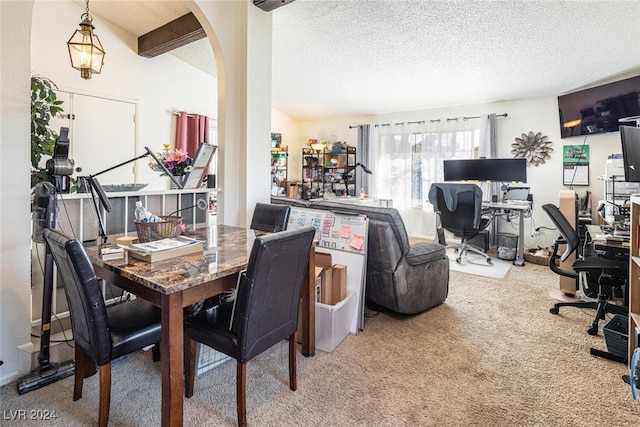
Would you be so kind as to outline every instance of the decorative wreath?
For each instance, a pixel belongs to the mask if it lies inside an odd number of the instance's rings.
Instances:
[[[522,133],[520,137],[515,137],[515,143],[511,144],[513,148],[511,154],[516,158],[525,158],[529,164],[536,166],[540,164],[544,164],[546,159],[551,158],[549,153],[553,151],[552,142],[548,140],[548,136],[544,135],[544,137],[541,132],[535,133],[531,130],[528,134]]]

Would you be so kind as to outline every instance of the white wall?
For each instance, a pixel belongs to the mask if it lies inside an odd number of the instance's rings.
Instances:
[[[534,197],[534,209],[532,218],[525,221],[525,247],[549,247],[557,236],[557,231],[542,229],[539,237],[532,236],[534,229],[541,226],[553,228],[552,224],[540,207],[546,203],[558,203],[559,191],[570,188],[563,185],[562,150],[563,145],[582,145],[585,137],[560,138],[560,129],[556,96],[544,97],[492,103],[393,113],[375,116],[342,117],[328,120],[303,122],[298,123],[298,145],[289,144],[291,163],[296,163],[300,169],[301,149],[309,138],[328,139],[330,135],[337,135],[339,139],[355,146],[357,139],[357,129],[349,129],[350,125],[370,123],[379,123],[470,116],[492,113],[500,114],[507,113],[509,117],[497,119],[498,151],[499,157],[511,157],[511,145],[522,133],[541,132],[553,142],[553,152],[549,161],[536,167],[529,166],[527,172],[529,185]],[[603,183],[599,179],[604,173],[604,165],[609,154],[621,152],[619,132],[589,136],[586,142],[590,150],[590,186],[575,186],[574,190],[582,197],[588,190],[592,191],[594,201],[604,198]],[[516,224],[502,223],[499,231],[517,233]],[[295,171],[298,180],[301,172]],[[297,133],[292,129],[291,134]],[[594,202],[594,209],[598,206]]]
[[[29,51],[32,2],[9,2],[1,1],[0,6],[0,100],[0,150],[0,196],[2,200],[0,204],[0,286],[0,359],[4,363],[0,367],[0,385],[14,379],[18,369],[18,346],[30,342],[30,200],[29,196],[30,180],[29,172],[30,158],[30,105],[29,56],[23,53]]]

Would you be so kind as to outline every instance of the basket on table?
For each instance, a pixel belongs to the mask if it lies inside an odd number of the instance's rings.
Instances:
[[[135,221],[136,228],[139,242],[142,243],[168,238],[172,238],[177,236],[180,234],[181,226],[181,216],[158,216],[162,221],[154,222],[141,222]]]

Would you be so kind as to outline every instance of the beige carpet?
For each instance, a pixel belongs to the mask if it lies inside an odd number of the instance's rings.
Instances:
[[[511,268],[504,279],[494,279],[451,271],[450,296],[444,304],[417,316],[395,316],[382,313],[367,319],[364,331],[357,336],[349,336],[331,353],[320,352],[313,358],[298,357],[298,390],[294,393],[287,388],[287,345],[283,343],[267,354],[248,364],[248,421],[253,426],[578,426],[640,426],[640,403],[631,400],[629,386],[619,379],[628,371],[624,365],[589,355],[589,347],[606,348],[602,336],[589,336],[585,331],[594,311],[568,308],[556,316],[549,314],[548,290],[557,288],[558,278],[545,267],[528,263],[524,268]],[[138,353],[114,364],[111,426],[147,426],[160,424],[160,365],[151,363],[149,353]],[[17,396],[14,383],[0,390],[0,406],[4,414],[20,409],[38,409],[56,411],[57,419],[47,425],[75,426],[95,424],[97,417],[97,380],[95,376],[86,380],[84,396],[79,402],[72,402],[72,378],[67,379],[21,396]],[[235,425],[235,366],[233,362],[197,377],[194,397],[185,401],[185,425]],[[9,426],[23,424],[4,419],[0,424]]]

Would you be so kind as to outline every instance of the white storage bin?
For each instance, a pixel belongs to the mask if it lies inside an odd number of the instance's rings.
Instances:
[[[348,291],[346,298],[335,305],[328,305],[320,303],[316,303],[315,329],[316,331],[316,348],[328,352],[333,351],[349,333],[351,322],[355,313],[356,306],[357,306],[353,291]]]

